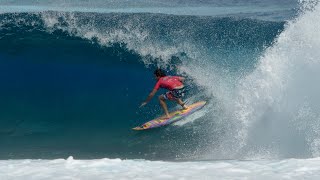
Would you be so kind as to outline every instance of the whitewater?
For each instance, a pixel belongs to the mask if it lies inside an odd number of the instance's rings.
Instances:
[[[182,179],[270,179],[317,179],[320,177],[319,173],[319,166],[320,160],[317,158],[300,160],[302,159],[272,160],[248,161],[229,160],[205,162],[207,161],[187,162],[171,162],[157,161],[135,160],[106,159],[90,160],[74,160],[71,156],[67,159],[45,160],[27,160],[5,161],[0,161],[1,173],[1,179],[99,179]]]
[[[59,1],[55,5],[50,1],[38,4],[34,1],[19,2],[3,1],[0,10],[0,96],[2,100],[0,104],[0,179],[287,179],[319,179],[320,175],[320,110],[319,82],[320,56],[320,3],[316,0],[294,2],[288,1],[283,4],[256,2],[233,4],[228,1],[206,1],[194,8],[197,2],[191,1],[180,7],[178,2],[165,1],[138,1],[132,4],[123,1],[115,2],[97,2]],[[129,131],[132,127],[160,114],[161,110],[155,100],[143,110],[135,108],[153,86],[152,72],[155,67],[165,68],[167,72],[187,76],[190,87],[188,101],[208,100],[208,104],[204,109],[184,120],[165,128],[140,133]],[[137,86],[138,81],[145,82]]]

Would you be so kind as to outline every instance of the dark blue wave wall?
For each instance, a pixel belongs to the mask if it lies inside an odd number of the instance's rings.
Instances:
[[[142,123],[157,115],[162,114],[156,98],[144,109],[138,109],[139,104],[143,101],[155,84],[152,73],[157,64],[145,66],[139,53],[129,49],[121,42],[107,46],[103,46],[94,40],[88,40],[73,36],[64,31],[58,29],[48,33],[42,21],[38,14],[1,14],[0,18],[2,22],[0,29],[0,159],[17,158],[60,158],[72,155],[78,158],[96,158],[107,157],[159,159],[190,158],[189,155],[198,149],[204,147],[198,140],[206,138],[204,130],[210,122],[204,118],[196,124],[181,127],[172,127],[146,132],[134,132],[129,129]],[[175,31],[180,27],[184,27],[184,33],[189,32],[190,36],[195,43],[201,43],[224,60],[213,63],[232,69],[253,68],[256,61],[255,57],[263,50],[264,46],[270,45],[274,38],[283,28],[283,23],[275,22],[260,22],[252,20],[226,18],[218,19],[208,17],[203,18],[184,16],[175,16],[144,14],[131,16],[127,14],[84,14],[78,13],[84,23],[90,17],[94,17],[97,22],[97,26],[101,24],[108,24],[109,28],[120,28],[122,21],[132,21],[139,23],[151,33],[151,38],[158,39],[165,43],[174,43],[168,34]],[[171,63],[180,63],[187,54],[182,51],[180,55],[173,57]],[[182,25],[191,21],[193,26],[186,27]],[[197,88],[191,79],[189,86]],[[252,52],[252,55],[242,54],[244,52]],[[206,143],[212,143],[213,139],[208,139]],[[65,22],[61,19],[60,26]],[[172,38],[183,38],[184,34],[179,37]]]

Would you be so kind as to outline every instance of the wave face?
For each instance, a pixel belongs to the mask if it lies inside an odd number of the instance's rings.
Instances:
[[[265,21],[232,17],[184,16],[145,13],[130,14],[126,13],[99,13],[47,11],[34,13],[0,13],[0,96],[0,135],[1,143],[0,158],[57,158],[72,155],[78,158],[97,158],[102,157],[117,158],[174,159],[216,159],[269,157],[273,158],[290,157],[312,157],[318,154],[317,113],[317,77],[318,55],[316,50],[319,46],[317,26],[319,7],[315,5],[313,9],[301,14],[297,19],[288,23],[276,21]],[[138,108],[155,84],[152,74],[155,67],[162,67],[170,74],[180,74],[188,77],[188,101],[193,101],[206,99],[210,103],[204,110],[180,123],[167,127],[145,132],[134,132],[129,129],[162,113],[156,97],[143,109]],[[177,107],[173,104],[169,104],[172,109]]]

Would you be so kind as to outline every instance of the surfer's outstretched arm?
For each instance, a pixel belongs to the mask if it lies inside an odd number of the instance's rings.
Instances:
[[[150,93],[146,99],[140,106],[141,107],[145,106],[153,97],[156,93],[157,91],[157,89],[153,89],[151,93]]]

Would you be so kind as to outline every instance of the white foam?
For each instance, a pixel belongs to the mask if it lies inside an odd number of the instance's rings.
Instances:
[[[204,107],[198,111],[197,111],[183,119],[174,123],[173,125],[178,126],[183,126],[187,124],[192,123],[197,120],[198,120],[202,117],[207,114],[210,108],[212,108],[212,105],[210,104],[206,104],[206,106]]]
[[[222,111],[220,117],[214,118],[214,113],[212,109],[212,121],[217,122],[212,131],[219,129],[224,129],[224,134],[220,134],[219,145],[215,144],[207,150],[209,155],[204,156],[214,158],[223,157],[227,158],[262,157],[318,157],[320,153],[320,110],[319,80],[320,74],[320,30],[320,15],[320,5],[319,1],[308,0],[297,19],[287,22],[285,28],[275,40],[273,44],[265,50],[254,70],[248,74],[238,74],[235,79],[230,73],[213,66],[209,58],[202,58],[203,62],[195,60],[180,69],[194,78],[196,83],[204,88],[209,96],[213,96],[218,102],[219,107]]]
[[[297,159],[275,160],[243,161],[230,160],[222,161],[206,161],[184,162],[170,162],[158,161],[136,160],[107,159],[85,160],[76,160],[70,157],[66,161],[65,159],[45,160],[0,160],[0,179],[5,180],[18,180],[31,179],[35,180],[50,179],[93,179],[97,180],[114,179],[150,179],[154,180],[169,179],[196,179],[194,180],[203,179],[315,179],[320,178],[320,158],[310,159]]]
[[[317,110],[319,106],[319,91],[320,87],[318,87],[320,63],[319,58],[320,38],[319,23],[314,23],[320,21],[320,5],[318,4],[311,9],[304,12],[295,20],[288,23],[285,29],[276,40],[272,47],[268,48],[260,59],[260,62],[254,72],[240,81],[236,94],[235,103],[234,115],[238,122],[238,135],[234,138],[238,143],[239,149],[257,145],[266,147],[268,145],[275,147],[273,154],[301,154],[310,155],[309,152],[312,152],[311,157],[315,157],[319,152],[319,145],[314,151],[314,146],[319,138],[319,131],[315,127],[319,127],[319,123],[320,111]],[[296,118],[300,108],[305,102],[311,106],[310,112],[314,114],[306,116],[298,120],[308,124],[301,135],[301,126],[296,126],[292,120]],[[307,148],[299,149],[307,144]],[[295,131],[299,129],[300,133]]]
[[[196,120],[197,120],[205,115],[205,112],[200,110],[200,111],[194,113],[185,118],[185,119],[175,122],[173,125],[178,126],[182,126],[189,123],[194,122]]]

